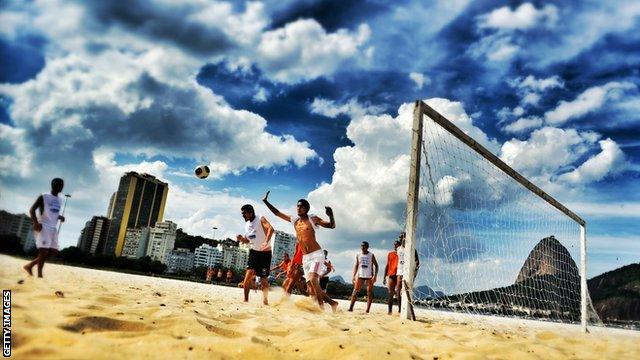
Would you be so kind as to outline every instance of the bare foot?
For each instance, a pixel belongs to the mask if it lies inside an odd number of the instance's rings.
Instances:
[[[269,304],[268,305],[268,300],[264,299],[263,302],[263,304],[268,306]]]
[[[27,265],[26,265],[22,268],[31,276],[33,276],[32,269],[32,268]]]
[[[339,306],[338,302],[335,302],[331,304],[331,306],[333,313],[336,313],[338,308],[338,304]]]

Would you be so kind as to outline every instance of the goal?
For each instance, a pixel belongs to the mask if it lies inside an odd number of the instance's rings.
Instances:
[[[585,221],[517,172],[423,101],[416,101],[414,111],[410,173],[408,194],[404,274],[405,289],[411,297],[403,296],[403,316],[411,319],[413,307],[418,307],[466,313],[580,323],[585,331],[587,324],[600,321],[590,303],[586,280],[586,225]],[[419,268],[413,255],[415,251],[418,255]]]

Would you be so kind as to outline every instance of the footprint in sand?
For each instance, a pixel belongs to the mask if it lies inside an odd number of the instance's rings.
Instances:
[[[219,327],[209,324],[197,318],[196,317],[197,322],[202,325],[209,331],[221,336],[229,338],[238,338],[243,336],[243,335],[237,332],[232,330]]]
[[[102,296],[100,296],[95,299],[97,302],[105,304],[113,305],[122,303],[123,302],[119,299],[114,297]]]
[[[265,328],[259,327],[255,330],[259,333],[265,335],[280,337],[284,337],[288,336],[291,332],[284,330],[272,330]]]
[[[79,332],[93,332],[116,331],[144,331],[148,329],[147,326],[142,323],[115,319],[107,317],[95,316],[83,317],[69,323],[58,326],[60,328],[64,330],[78,333]]]

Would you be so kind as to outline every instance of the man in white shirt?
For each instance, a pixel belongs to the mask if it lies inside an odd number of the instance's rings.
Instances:
[[[259,275],[262,286],[263,296],[263,303],[268,306],[268,295],[269,287],[268,278],[270,270],[271,258],[271,245],[270,241],[273,234],[274,230],[270,223],[264,217],[256,215],[252,205],[246,204],[241,207],[241,212],[242,216],[245,221],[245,235],[237,235],[236,240],[241,243],[250,244],[248,264],[244,282],[244,301],[248,302],[250,290],[255,277]]]
[[[56,254],[58,251],[58,221],[64,222],[65,218],[60,213],[61,201],[58,195],[62,190],[64,186],[64,181],[59,178],[54,178],[51,182],[51,189],[50,193],[44,193],[39,196],[31,207],[29,212],[33,223],[33,229],[36,234],[36,246],[38,250],[37,258],[22,267],[29,275],[33,275],[32,268],[37,265],[38,277],[43,278],[42,272],[45,261]]]

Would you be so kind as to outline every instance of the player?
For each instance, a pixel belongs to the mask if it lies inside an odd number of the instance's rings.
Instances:
[[[237,235],[236,240],[241,243],[250,244],[249,256],[247,270],[245,275],[244,290],[244,301],[248,302],[250,289],[255,276],[258,275],[261,279],[263,295],[263,303],[268,306],[268,293],[269,287],[268,278],[271,261],[271,245],[270,241],[274,232],[273,228],[266,218],[256,215],[253,206],[246,204],[241,207],[241,212],[242,216],[245,221],[245,235]]]
[[[329,207],[325,207],[326,213],[329,218],[329,222],[323,220],[319,217],[309,213],[310,205],[306,199],[300,199],[297,203],[297,216],[292,216],[282,213],[268,201],[269,190],[262,200],[270,210],[277,216],[293,225],[296,232],[296,236],[302,253],[302,259],[303,271],[306,278],[310,282],[313,289],[314,296],[321,308],[326,300],[331,306],[333,311],[337,310],[338,303],[327,296],[320,287],[319,278],[324,273],[324,254],[316,239],[316,229],[320,226],[326,228],[335,228],[335,220],[333,216],[333,210]]]
[[[327,286],[329,281],[329,277],[328,275],[335,270],[330,260],[327,259],[328,252],[327,250],[323,250],[324,254],[324,259],[325,271],[322,275],[320,279],[320,284],[321,288],[326,295],[327,292]]]
[[[398,255],[397,250],[401,245],[401,241],[397,239],[394,243],[394,250],[389,252],[387,258],[387,263],[385,267],[385,277],[382,283],[387,285],[388,293],[388,314],[392,314],[393,302],[395,295],[399,299],[401,287],[400,283],[398,281]],[[398,299],[398,308],[400,311],[400,302]]]
[[[361,244],[361,252],[356,255],[356,261],[353,273],[353,279],[354,289],[351,297],[351,301],[349,311],[353,311],[353,309],[358,293],[361,288],[363,283],[366,283],[367,287],[367,305],[366,312],[369,313],[373,296],[373,288],[376,281],[379,266],[375,257],[374,254],[368,251],[369,247],[369,243],[364,240]]]
[[[33,223],[33,229],[36,234],[36,246],[38,250],[38,254],[36,258],[24,266],[23,268],[29,275],[33,275],[32,268],[37,265],[37,273],[39,278],[43,277],[42,271],[44,266],[45,261],[54,256],[58,251],[58,221],[65,222],[64,216],[60,215],[61,201],[58,195],[62,190],[64,186],[64,181],[59,178],[54,178],[51,182],[51,189],[50,193],[44,193],[38,197],[31,207],[29,212]]]

